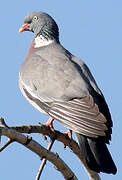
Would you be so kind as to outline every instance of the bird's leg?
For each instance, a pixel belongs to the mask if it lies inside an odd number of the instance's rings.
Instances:
[[[52,131],[54,131],[53,124],[54,118],[50,117],[46,123],[45,122],[45,126],[50,127]]]
[[[69,129],[68,131],[64,132],[64,135],[67,135],[71,140],[72,138],[72,130]]]

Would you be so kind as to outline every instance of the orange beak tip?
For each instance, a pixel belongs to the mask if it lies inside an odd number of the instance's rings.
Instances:
[[[27,30],[28,26],[27,22],[26,24],[25,24],[19,29],[19,33],[24,31]]]
[[[23,32],[23,28],[20,28],[19,31],[19,33]]]

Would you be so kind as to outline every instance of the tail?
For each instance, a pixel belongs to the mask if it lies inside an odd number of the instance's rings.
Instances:
[[[80,147],[82,151],[84,158],[89,168],[94,171],[98,172],[102,172],[116,174],[117,170],[115,165],[109,152],[105,143],[99,139],[92,139],[85,136],[81,135],[77,133],[75,133]]]

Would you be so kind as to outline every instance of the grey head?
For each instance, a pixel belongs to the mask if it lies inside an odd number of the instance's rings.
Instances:
[[[24,25],[20,28],[19,32],[28,31],[30,31],[34,33],[35,37],[39,35],[43,35],[46,39],[54,39],[58,41],[59,39],[59,32],[58,27],[54,19],[46,13],[42,12],[33,12],[31,13],[27,16],[24,18]]]

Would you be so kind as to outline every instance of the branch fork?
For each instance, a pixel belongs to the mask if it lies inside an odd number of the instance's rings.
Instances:
[[[90,180],[100,180],[100,179],[99,175],[95,172],[89,169],[83,158],[82,154],[78,145],[74,140],[69,138],[69,137],[58,131],[53,131],[49,128],[42,124],[34,125],[30,125],[14,126],[8,127],[3,118],[0,118],[1,125],[0,128],[0,135],[3,136],[7,136],[8,138],[7,142],[1,147],[0,146],[0,151],[4,150],[8,145],[15,141],[23,145],[35,153],[41,158],[39,159],[43,158],[42,163],[38,171],[38,173],[35,180],[39,180],[40,176],[45,165],[47,160],[54,164],[54,167],[56,167],[56,169],[60,171],[66,180],[78,180],[74,173],[72,171],[62,159],[54,153],[52,152],[50,152],[50,150],[55,140],[57,140],[61,142],[70,148],[73,153],[79,158],[88,174]],[[51,141],[49,144],[47,149],[46,149],[39,144],[39,143],[34,140],[29,136],[25,136],[25,135],[21,133],[28,133],[26,134],[36,133],[40,133],[45,136],[49,136],[51,140]]]

